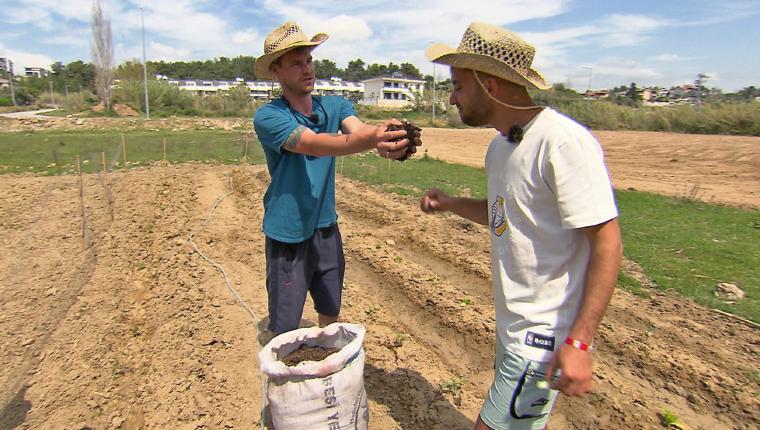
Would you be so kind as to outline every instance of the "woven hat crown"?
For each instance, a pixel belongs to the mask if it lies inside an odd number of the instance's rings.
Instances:
[[[523,75],[527,75],[535,55],[535,48],[527,43],[516,34],[503,28],[481,23],[473,23],[467,28],[457,50],[459,52],[489,56],[508,65]]]
[[[254,70],[257,77],[261,79],[272,79],[275,77],[269,69],[271,64],[278,58],[291,50],[301,47],[308,47],[312,49],[327,40],[329,36],[323,33],[319,33],[310,38],[303,32],[296,22],[289,21],[275,29],[266,36],[264,43],[264,54],[255,60]]]
[[[267,54],[272,52],[280,48],[288,46],[296,42],[306,41],[309,40],[306,35],[296,23],[291,21],[284,24],[270,33],[266,38],[264,44],[264,53]]]
[[[483,23],[473,22],[467,28],[460,42],[459,46],[455,49],[443,44],[433,44],[426,51],[427,58],[436,63],[443,64],[458,68],[476,70],[517,84],[521,86],[530,86],[544,90],[551,88],[541,74],[532,68],[536,50],[533,46],[528,43],[515,33],[501,27]]]

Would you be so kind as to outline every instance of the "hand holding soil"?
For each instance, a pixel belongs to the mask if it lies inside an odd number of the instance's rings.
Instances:
[[[407,159],[416,152],[416,147],[422,144],[420,139],[421,133],[421,129],[411,122],[406,120],[402,120],[401,125],[390,124],[387,128],[388,131],[405,130],[407,134],[405,138],[409,140],[409,141],[406,147],[406,151],[404,155],[395,159],[402,162]],[[398,141],[403,139],[397,139],[393,141]]]

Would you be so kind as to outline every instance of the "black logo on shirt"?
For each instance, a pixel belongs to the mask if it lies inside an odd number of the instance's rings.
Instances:
[[[525,342],[526,345],[550,351],[554,351],[555,340],[555,336],[547,336],[535,333],[528,331],[526,335]]]

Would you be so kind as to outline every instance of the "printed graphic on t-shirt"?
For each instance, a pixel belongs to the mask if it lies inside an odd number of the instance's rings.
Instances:
[[[500,237],[504,232],[507,226],[504,208],[504,197],[496,195],[497,197],[491,208],[491,218],[490,227],[494,234]]]

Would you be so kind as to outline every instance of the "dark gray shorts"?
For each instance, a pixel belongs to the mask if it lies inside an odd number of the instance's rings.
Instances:
[[[303,311],[307,290],[311,295],[318,314],[329,316],[339,316],[345,267],[342,239],[337,224],[327,227],[318,229],[312,237],[300,243],[285,243],[266,237],[265,246],[269,316],[270,320],[268,329],[278,334],[298,328]]]

